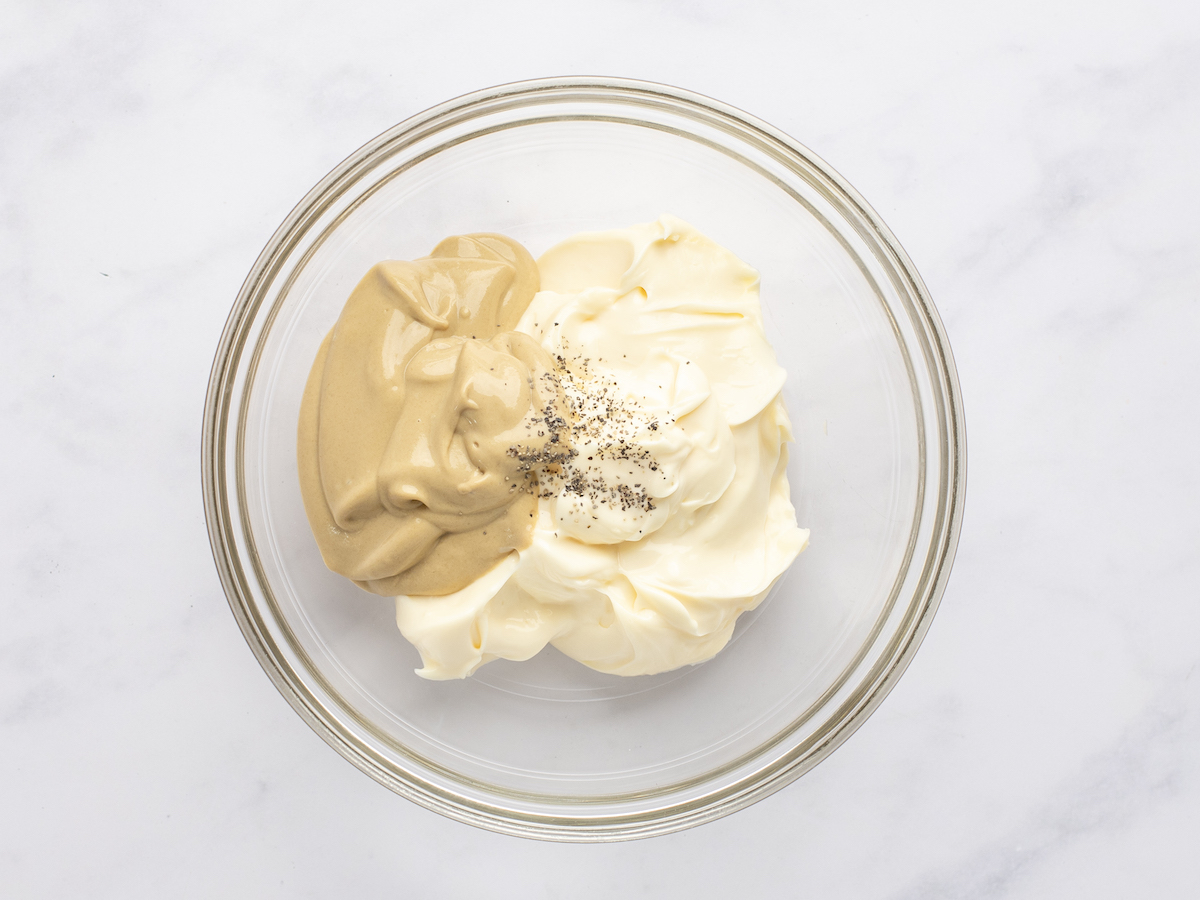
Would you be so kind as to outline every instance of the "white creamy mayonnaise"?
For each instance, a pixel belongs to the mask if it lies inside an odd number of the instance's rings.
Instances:
[[[653,674],[709,659],[727,644],[739,614],[756,606],[807,543],[809,532],[797,526],[786,471],[790,425],[780,392],[786,377],[763,333],[758,272],[674,216],[614,231],[579,234],[552,248],[538,262],[542,286],[515,329],[532,337],[557,361],[557,376],[570,412],[574,457],[553,474],[540,476],[534,539],[464,589],[442,596],[398,596],[396,603],[398,629],[420,652],[424,665],[416,674],[433,680],[463,678],[493,659],[527,660],[549,644],[595,670],[624,675]]]

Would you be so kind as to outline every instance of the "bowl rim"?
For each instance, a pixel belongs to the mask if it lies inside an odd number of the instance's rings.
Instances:
[[[202,429],[201,476],[206,522],[213,556],[230,608],[255,657],[289,704],[338,753],[394,792],[453,819],[511,835],[566,841],[612,841],[667,833],[711,821],[745,807],[782,788],[815,766],[854,733],[889,693],[912,660],[931,623],[947,584],[961,530],[966,478],[966,437],[959,381],[944,326],[924,284],[907,253],[865,199],[828,164],[782,131],[732,106],[691,91],[652,82],[606,77],[562,77],[513,82],[465,94],[412,116],[373,138],[332,169],[289,213],[258,256],[240,290],[219,341],[208,384]],[[398,773],[368,743],[357,737],[287,663],[258,612],[237,549],[237,523],[225,503],[228,435],[239,365],[263,297],[260,288],[271,283],[290,251],[290,238],[303,235],[342,190],[401,149],[471,117],[515,107],[574,100],[629,102],[638,107],[661,107],[711,124],[756,147],[798,174],[817,177],[854,216],[864,237],[885,253],[891,269],[904,280],[934,392],[938,429],[935,441],[941,462],[937,513],[924,572],[892,645],[831,720],[833,726],[730,784],[695,798],[635,813],[533,813],[504,807],[449,790],[407,769]],[[237,423],[237,480],[242,491],[242,427]]]

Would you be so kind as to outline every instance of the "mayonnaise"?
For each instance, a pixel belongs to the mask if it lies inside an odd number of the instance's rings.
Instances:
[[[756,271],[682,221],[666,215],[655,222],[614,231],[578,235],[552,248],[537,262],[541,286],[514,329],[534,340],[552,361],[553,371],[544,375],[566,412],[562,441],[571,451],[547,457],[545,444],[512,452],[536,478],[536,512],[531,536],[464,588],[437,596],[406,594],[396,597],[397,626],[422,655],[421,677],[440,680],[466,677],[491,659],[528,660],[548,643],[594,670],[625,675],[657,673],[711,658],[728,642],[739,614],[756,606],[807,543],[808,531],[797,527],[786,471],[790,425],[780,392],[786,377],[764,335]]]

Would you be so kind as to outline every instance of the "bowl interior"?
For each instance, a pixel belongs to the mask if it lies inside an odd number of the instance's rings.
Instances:
[[[231,317],[210,396],[218,474],[210,516],[231,523],[214,544],[238,619],[264,665],[288,698],[339,751],[389,786],[450,814],[503,830],[588,828],[589,817],[671,818],[682,828],[706,807],[745,805],[754,790],[789,780],[829,751],[875,704],[911,654],[940,592],[957,534],[954,371],[918,282],[868,209],[801,148],[781,149],[752,125],[712,126],[712,109],[678,97],[670,104],[615,88],[598,96],[494,95],[397,128],[356,153],[310,194],[269,245]],[[741,617],[731,645],[707,663],[655,676],[624,678],[592,672],[549,648],[527,663],[491,662],[465,682],[426,682],[411,673],[421,661],[395,628],[392,601],[365,593],[323,567],[298,492],[295,439],[300,395],[317,348],[358,279],[377,260],[422,257],[447,234],[498,231],[522,241],[535,256],[570,234],[645,222],[665,212],[680,216],[760,270],[765,328],[788,378],[784,395],[795,428],[788,472],[799,524],[812,530],[811,544],[758,609]]]

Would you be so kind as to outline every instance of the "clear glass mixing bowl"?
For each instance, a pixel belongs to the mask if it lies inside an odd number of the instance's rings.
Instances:
[[[965,475],[964,423],[956,374],[942,324],[912,263],[873,209],[826,164],[782,132],[724,104],[675,88],[633,81],[566,78],[510,84],[451,101],[402,123],[353,153],[303,199],[264,248],[237,299],[215,357],[204,419],[203,486],[213,553],[234,614],[264,670],[300,715],[340,754],[395,792],[453,818],[509,834],[565,840],[623,840],[686,828],[742,808],[800,776],[845,740],[882,700],[914,655],[946,584],[958,537]],[[765,327],[788,377],[784,395],[796,430],[789,471],[798,522],[812,530],[811,544],[758,609],[743,616],[729,646],[710,662],[657,676],[625,678],[594,673],[549,648],[528,663],[493,662],[463,682],[427,682],[412,674],[420,659],[395,628],[393,605],[325,570],[310,532],[298,489],[295,438],[301,390],[319,344],[358,279],[379,259],[423,257],[445,235],[482,231],[505,232],[537,254],[572,233],[646,222],[665,212],[680,216],[760,270]]]

